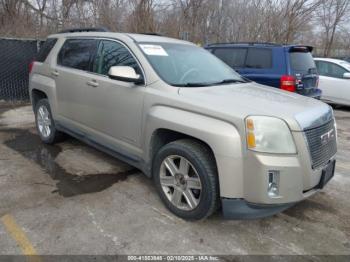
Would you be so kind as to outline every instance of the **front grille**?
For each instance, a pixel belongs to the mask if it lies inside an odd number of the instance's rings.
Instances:
[[[337,151],[336,136],[336,132],[334,123],[334,119],[326,124],[315,128],[309,129],[304,131],[308,144],[312,162],[312,169],[316,169],[324,165],[335,155]],[[332,129],[334,130],[333,135],[327,135]]]

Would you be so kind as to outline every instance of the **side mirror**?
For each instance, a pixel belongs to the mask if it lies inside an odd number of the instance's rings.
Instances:
[[[141,76],[135,72],[134,68],[133,68],[129,66],[113,66],[109,69],[108,76],[112,79],[113,79],[121,81],[129,82],[137,84],[139,84],[143,83],[143,80]]]
[[[346,79],[350,79],[350,73],[348,72],[346,73],[344,73],[343,78]]]

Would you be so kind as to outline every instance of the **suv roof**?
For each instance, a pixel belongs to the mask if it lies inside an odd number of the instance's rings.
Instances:
[[[174,43],[178,43],[194,45],[194,44],[189,42],[173,38],[161,36],[154,33],[134,34],[136,33],[124,33],[110,32],[104,28],[80,28],[78,29],[70,29],[64,30],[58,33],[48,36],[48,38],[55,38],[78,37],[95,37],[118,38],[124,38],[126,37],[135,42],[159,42],[166,43],[164,42]]]
[[[254,46],[258,45],[265,46],[284,46],[281,44],[274,43],[268,42],[224,42],[220,43],[214,43],[206,45],[208,46],[214,46],[231,45],[245,45]]]
[[[314,47],[306,45],[288,44],[282,44],[267,42],[229,42],[225,43],[215,43],[206,45],[205,48],[226,47],[242,47],[240,46],[248,47],[246,46],[250,47],[254,46],[255,47],[261,47],[280,48],[290,48],[301,47],[305,47],[310,51],[308,52],[312,52],[313,48]]]

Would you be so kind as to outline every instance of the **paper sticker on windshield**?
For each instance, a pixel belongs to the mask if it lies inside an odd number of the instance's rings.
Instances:
[[[140,45],[140,46],[144,52],[148,55],[153,56],[168,56],[167,52],[164,50],[162,46],[158,45]]]

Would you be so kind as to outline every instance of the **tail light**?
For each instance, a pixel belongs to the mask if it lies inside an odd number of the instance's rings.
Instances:
[[[29,65],[29,73],[30,75],[33,69],[34,65],[34,63],[36,61],[32,61]]]
[[[296,78],[293,76],[287,75],[283,75],[280,80],[280,88],[287,91],[294,92],[296,91]]]

